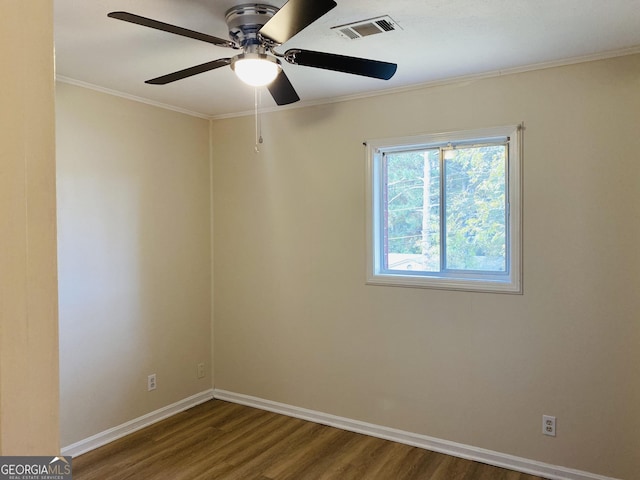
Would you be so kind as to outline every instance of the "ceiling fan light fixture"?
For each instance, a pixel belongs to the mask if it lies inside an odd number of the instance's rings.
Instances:
[[[233,58],[231,62],[231,66],[235,73],[241,81],[251,86],[258,87],[268,85],[277,77],[281,70],[280,62],[274,57],[265,54],[251,53],[244,53]]]
[[[208,43],[217,46],[241,50],[241,54],[228,58],[220,58],[144,81],[150,85],[164,85],[230,65],[242,82],[252,86],[266,86],[277,105],[287,105],[301,100],[281,66],[281,62],[385,80],[389,80],[396,73],[397,65],[393,63],[323,52],[299,49],[290,49],[283,53],[275,50],[337,6],[336,0],[281,0],[284,5],[280,8],[268,4],[254,3],[237,5],[228,10],[225,16],[230,41],[128,12],[116,11],[108,13],[108,17]],[[394,30],[395,23],[387,16],[335,28],[351,28],[353,35],[362,36],[372,30]]]

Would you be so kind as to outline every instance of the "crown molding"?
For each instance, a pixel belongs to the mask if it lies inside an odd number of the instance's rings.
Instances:
[[[297,102],[287,106],[279,106],[259,109],[261,113],[269,113],[292,109],[296,109],[328,104],[337,103],[408,92],[430,88],[444,86],[502,76],[511,75],[596,61],[636,54],[640,54],[640,44],[636,46],[559,60],[538,63],[522,66],[448,78],[407,86],[342,96],[339,97]],[[57,81],[90,89],[116,96],[208,120],[218,120],[255,115],[254,110],[215,115],[210,115],[155,101],[60,75],[56,75]]]
[[[81,87],[107,94],[153,106],[200,118],[205,119],[211,119],[211,117],[202,113],[193,111],[179,107],[137,96],[100,86],[61,75],[56,75],[56,81],[63,83]]]

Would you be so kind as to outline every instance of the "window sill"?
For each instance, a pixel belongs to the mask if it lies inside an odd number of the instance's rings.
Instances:
[[[438,277],[432,276],[427,277],[403,275],[399,274],[377,274],[368,276],[366,284],[370,285],[418,288],[448,290],[492,293],[515,294],[522,294],[521,282],[511,279],[489,280],[485,279],[481,280],[476,280],[457,278]]]

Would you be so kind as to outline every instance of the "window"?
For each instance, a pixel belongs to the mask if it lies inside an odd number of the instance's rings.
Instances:
[[[367,229],[368,283],[375,284],[514,293],[521,293],[520,196],[521,126],[497,128],[368,141]]]

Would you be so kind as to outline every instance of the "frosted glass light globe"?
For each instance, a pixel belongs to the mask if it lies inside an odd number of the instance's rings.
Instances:
[[[263,54],[243,54],[233,58],[231,65],[238,78],[247,84],[256,87],[265,86],[272,82],[277,76],[281,69],[277,59]]]

